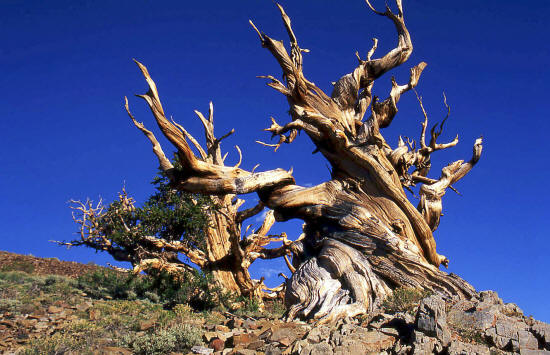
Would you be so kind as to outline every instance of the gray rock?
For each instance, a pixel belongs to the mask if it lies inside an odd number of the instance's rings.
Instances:
[[[519,332],[518,330],[519,343],[519,347],[520,349],[531,350],[538,350],[539,346],[537,338],[529,331],[524,330],[520,330]]]
[[[498,304],[502,305],[503,303],[501,299],[499,298],[498,293],[494,291],[489,290],[487,291],[482,291],[479,293],[480,299],[480,304],[494,304],[494,305]]]
[[[512,317],[522,317],[523,315],[523,311],[516,304],[512,303],[507,303],[502,307],[501,312],[506,315]]]
[[[408,344],[404,344],[401,340],[398,340],[394,346],[393,351],[394,354],[402,355],[409,354],[412,352],[412,346]]]
[[[547,324],[539,321],[535,321],[534,325],[531,328],[534,333],[538,338],[542,340],[546,349],[550,351],[550,324]]]
[[[299,340],[294,343],[291,348],[291,353],[294,354],[301,354],[303,350],[304,349],[309,346],[310,346],[310,344],[307,340],[303,339],[305,340]]]
[[[505,316],[501,316],[497,321],[495,327],[486,331],[486,335],[491,338],[496,347],[502,350],[511,350],[517,352],[522,348],[528,349],[538,349],[538,341],[534,335],[529,331],[529,327],[525,322],[520,322],[516,319]]]
[[[324,340],[328,340],[330,336],[331,329],[327,326],[325,325],[321,325],[315,328],[314,328],[307,334],[306,339],[311,343],[319,343]]]
[[[446,321],[445,302],[440,296],[433,295],[422,300],[419,307],[416,318],[416,326],[418,330],[429,336],[437,338],[444,346],[448,345],[451,339],[451,335]]]
[[[485,346],[465,343],[458,341],[452,341],[447,351],[449,355],[490,355],[490,350]]]
[[[455,311],[467,311],[475,308],[476,304],[475,302],[469,300],[465,300],[459,299],[460,300],[455,300],[453,304],[451,306],[449,312]]]
[[[520,355],[550,355],[550,351],[542,350],[533,350],[523,349],[521,350],[520,351]]]
[[[255,355],[256,353],[256,351],[248,349],[238,349],[234,351],[234,354],[237,355]],[[282,353],[277,354],[278,355]]]
[[[320,342],[322,343],[315,344],[311,344],[303,348],[301,352],[298,354],[303,355],[331,355],[333,354],[333,350],[331,346],[329,344],[325,342]]]
[[[373,318],[373,320],[367,325],[372,328],[377,329],[381,327],[391,321],[393,318],[392,316],[384,313],[382,313]]]
[[[214,350],[212,349],[201,346],[193,346],[191,349],[192,352],[196,354],[200,354],[205,355],[212,354]]]
[[[520,350],[519,345],[519,341],[512,339],[510,342],[510,346],[512,351],[517,353]]]
[[[449,313],[447,317],[447,321],[449,324],[459,328],[466,329],[473,329],[481,331],[484,331],[491,327],[495,326],[497,318],[497,313],[488,311],[481,311],[467,312],[462,310],[456,309],[452,309]]]
[[[491,312],[499,313],[504,306],[503,301],[499,298],[497,293],[493,291],[481,291],[480,294],[480,302],[476,305],[476,309],[479,311],[483,310]]]
[[[485,334],[491,339],[496,348],[500,349],[504,349],[507,348],[510,341],[510,338],[503,337],[497,334],[496,329],[494,328],[489,328],[491,329],[487,330]]]
[[[497,335],[516,340],[519,340],[517,322],[511,322],[507,320],[498,320],[496,324],[496,331]]]
[[[266,346],[265,355],[281,355],[283,351],[277,347],[273,345],[269,344],[271,345]],[[254,351],[253,350],[253,354],[255,354],[258,352]]]
[[[380,332],[384,334],[394,336],[395,338],[399,338],[399,333],[397,329],[393,328],[389,328],[383,327],[385,328],[380,328],[379,331]]]
[[[412,353],[410,354],[417,355],[424,355],[433,354],[437,343],[437,339],[432,337],[426,336],[423,332],[414,331],[413,334]]]
[[[272,342],[278,342],[284,338],[288,338],[292,343],[299,335],[296,330],[296,329],[289,327],[287,328],[281,328],[274,330],[269,339]]]
[[[349,344],[337,346],[333,348],[333,354],[338,355],[363,355],[368,353],[365,348],[361,343],[349,343]],[[376,352],[377,355],[380,352]]]
[[[379,331],[373,330],[367,330],[366,328],[356,327],[354,331],[350,335],[343,337],[340,343],[335,347],[334,351],[343,354],[352,354],[379,353],[382,351],[392,348],[397,339],[395,336],[385,334]]]
[[[409,324],[414,324],[415,322],[415,317],[410,314],[406,312],[400,312],[396,313],[394,318],[400,319],[403,320],[404,323]]]

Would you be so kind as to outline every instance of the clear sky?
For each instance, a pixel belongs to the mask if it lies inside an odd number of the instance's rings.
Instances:
[[[104,264],[110,257],[85,249],[66,250],[47,241],[73,239],[75,230],[67,200],[103,197],[110,202],[125,182],[128,192],[141,202],[154,190],[149,183],[158,166],[148,141],[134,128],[123,109],[123,97],[127,95],[136,117],[150,128],[156,127],[143,101],[131,95],[146,92],[146,84],[131,59],[135,58],[147,65],[158,86],[166,111],[198,137],[203,135],[193,109],[206,111],[210,100],[214,101],[216,126],[219,136],[234,127],[237,133],[223,144],[233,162],[238,158],[232,145],[238,144],[243,150],[245,170],[261,162],[260,169],[293,168],[298,184],[316,184],[329,178],[323,157],[310,155],[313,148],[304,135],[275,153],[253,142],[270,138],[262,129],[268,127],[271,114],[281,122],[289,120],[285,98],[267,86],[257,75],[280,75],[280,69],[249,26],[248,18],[270,36],[288,41],[276,8],[270,0],[208,1],[82,0],[36,1],[2,0],[0,4],[0,86],[2,93],[0,100],[0,224],[2,228],[0,249],[24,254]],[[513,1],[501,0],[404,1],[405,15],[415,49],[409,61],[393,73],[400,84],[407,80],[409,68],[422,60],[428,63],[417,88],[433,123],[444,116],[443,90],[453,111],[441,139],[451,140],[458,132],[461,141],[456,148],[433,155],[432,177],[438,177],[442,166],[457,159],[470,159],[473,140],[482,134],[485,140],[483,157],[471,173],[456,185],[463,197],[449,191],[443,200],[444,214],[435,235],[439,252],[452,260],[449,269],[471,282],[478,290],[491,289],[539,319],[550,322],[548,228],[550,211],[547,181],[550,172],[548,155],[549,109],[546,86],[550,81],[548,62],[550,49],[547,26],[550,4],[547,0]],[[390,21],[371,13],[362,0],[288,0],[282,2],[291,18],[301,46],[312,51],[304,56],[304,71],[307,77],[329,93],[330,83],[356,67],[355,50],[365,56],[373,37],[379,38],[378,56],[393,48],[397,39]],[[400,110],[391,127],[381,132],[393,146],[400,134],[418,138],[422,116],[413,93],[405,94],[399,105]],[[271,285],[278,283],[277,272],[288,272],[281,261],[255,263],[251,269],[254,277],[266,275]],[[375,83],[374,94],[387,97],[391,73]],[[275,229],[298,237],[301,222],[278,224]],[[164,141],[165,152],[173,149]]]

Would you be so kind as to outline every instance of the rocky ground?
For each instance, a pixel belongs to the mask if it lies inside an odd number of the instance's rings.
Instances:
[[[102,268],[100,266],[93,264],[82,264],[77,262],[61,261],[56,258],[40,258],[29,255],[24,255],[0,251],[0,270],[9,271],[9,270],[22,271],[37,275],[60,275],[74,278],[85,273]]]
[[[508,353],[527,354],[550,354],[550,325],[525,317],[516,305],[503,303],[493,291],[480,292],[478,299],[469,301],[445,300],[436,295],[427,295],[414,290],[398,290],[392,298],[386,300],[384,311],[374,315],[342,320],[333,325],[319,325],[301,322],[283,322],[280,318],[281,312],[272,308],[268,313],[251,310],[237,314],[219,311],[197,312],[184,305],[169,308],[150,300],[137,299],[131,300],[93,299],[80,289],[72,278],[99,267],[17,255],[0,252],[0,352],[6,354],[241,354],[500,354]]]

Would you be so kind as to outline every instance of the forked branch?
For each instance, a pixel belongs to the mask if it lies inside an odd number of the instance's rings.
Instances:
[[[445,194],[447,188],[461,179],[468,173],[479,160],[482,152],[482,138],[480,137],[475,141],[472,158],[467,163],[460,160],[450,164],[444,168],[443,167],[440,179],[430,184],[425,183],[421,186],[420,193],[421,199],[417,207],[432,230],[435,231],[439,225],[441,214],[442,216],[442,198]]]
[[[359,64],[352,73],[346,75],[339,79],[335,85],[331,96],[338,104],[343,111],[353,111],[354,120],[360,122],[367,108],[370,104],[371,98],[372,85],[374,81],[385,73],[407,61],[412,52],[413,48],[410,35],[405,25],[401,0],[395,0],[398,11],[395,15],[386,4],[386,12],[377,11],[370,1],[365,1],[372,11],[379,15],[387,17],[394,23],[398,36],[398,42],[397,46],[382,57],[378,59],[370,59],[377,47],[378,40],[373,38],[374,44],[367,56],[367,60],[364,61],[359,58]]]
[[[161,104],[156,85],[150,76],[146,67],[137,61],[135,61],[145,78],[149,86],[149,90],[146,94],[137,96],[143,98],[149,106],[162,132],[177,149],[183,171],[178,173],[177,183],[182,190],[211,194],[235,193],[240,194],[254,192],[264,188],[269,188],[277,185],[293,183],[294,179],[289,173],[281,169],[258,173],[251,173],[236,167],[229,167],[223,166],[223,158],[217,153],[211,162],[201,160],[196,157],[188,144],[183,130],[167,119]],[[197,113],[204,125],[210,153],[217,150],[220,140],[214,138],[211,126],[213,110],[211,105],[208,120],[198,112]]]

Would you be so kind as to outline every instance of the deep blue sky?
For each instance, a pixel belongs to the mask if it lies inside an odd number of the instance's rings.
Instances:
[[[135,57],[147,65],[159,88],[166,111],[198,137],[203,135],[192,109],[207,111],[208,100],[214,100],[218,135],[234,127],[237,133],[223,145],[234,162],[237,157],[232,146],[238,143],[244,152],[244,169],[261,162],[260,169],[293,167],[298,184],[316,184],[328,178],[328,171],[322,157],[310,154],[313,148],[304,135],[275,153],[253,142],[270,138],[262,129],[269,126],[270,114],[282,122],[288,120],[286,100],[254,76],[267,74],[280,75],[279,69],[248,24],[248,19],[274,38],[288,40],[277,11],[271,1],[83,1],[0,1],[0,58],[2,95],[0,99],[0,187],[0,223],[2,230],[0,249],[39,256],[104,264],[110,257],[84,249],[66,250],[47,241],[73,238],[75,230],[66,201],[72,198],[113,199],[125,181],[127,190],[141,202],[154,190],[149,183],[158,166],[147,141],[132,125],[123,110],[123,97],[128,94],[134,114],[150,128],[156,128],[143,102],[131,95],[147,90],[144,81],[131,59]],[[508,302],[514,302],[538,319],[550,321],[548,238],[549,196],[547,185],[549,170],[547,85],[550,81],[547,64],[550,48],[546,26],[550,12],[550,1],[445,1],[405,1],[405,15],[415,48],[410,61],[393,73],[400,84],[408,79],[408,69],[420,61],[429,62],[418,87],[433,123],[443,117],[442,92],[446,93],[453,112],[441,140],[451,139],[459,132],[460,146],[434,156],[432,176],[438,178],[441,166],[457,159],[469,159],[474,139],[482,133],[486,141],[482,159],[470,174],[455,186],[464,194],[458,197],[450,190],[444,200],[444,215],[435,236],[439,252],[451,258],[450,269],[472,283],[478,290],[494,289]],[[354,69],[356,49],[365,56],[375,35],[379,40],[378,56],[395,46],[396,38],[391,22],[370,12],[362,0],[332,1],[283,1],[302,47],[312,51],[304,57],[305,75],[329,93],[330,82]],[[383,133],[393,146],[399,134],[417,138],[422,117],[413,93],[403,96],[396,119]],[[287,271],[281,261],[253,264],[252,271],[255,277]],[[375,94],[386,97],[391,79],[388,74],[375,83]],[[289,222],[275,228],[297,237],[300,222]],[[165,152],[173,148],[164,142]]]

